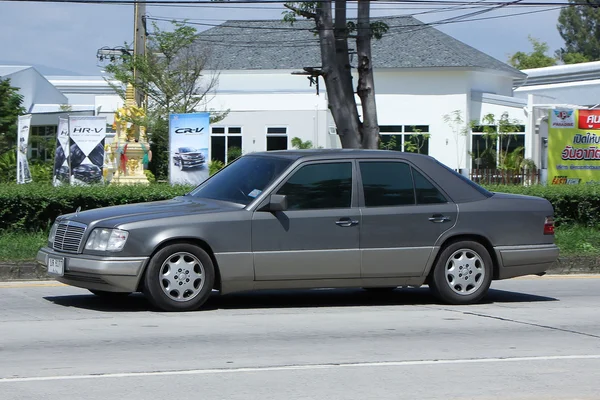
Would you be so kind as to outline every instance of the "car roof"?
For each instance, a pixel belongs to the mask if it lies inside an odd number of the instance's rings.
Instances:
[[[293,150],[281,150],[265,151],[249,153],[248,155],[273,156],[278,157],[283,157],[296,160],[302,158],[320,159],[343,158],[400,158],[407,159],[423,157],[428,158],[432,157],[420,154],[387,150],[361,149],[295,149]]]

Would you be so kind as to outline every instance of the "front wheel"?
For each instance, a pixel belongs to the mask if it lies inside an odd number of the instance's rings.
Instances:
[[[459,241],[451,244],[442,251],[435,266],[430,286],[436,296],[445,303],[461,305],[477,303],[485,296],[490,286],[492,278],[492,260],[486,248],[478,242],[468,241]]]
[[[213,263],[209,255],[199,247],[185,243],[179,243],[166,246],[157,252],[150,261],[144,280],[146,290],[144,292],[148,299],[157,307],[165,311],[190,311],[199,309],[206,301],[210,295],[213,288],[215,275]]]

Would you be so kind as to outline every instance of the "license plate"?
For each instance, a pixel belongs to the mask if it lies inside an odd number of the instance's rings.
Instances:
[[[64,258],[57,258],[49,257],[48,262],[48,274],[63,276],[64,274]]]

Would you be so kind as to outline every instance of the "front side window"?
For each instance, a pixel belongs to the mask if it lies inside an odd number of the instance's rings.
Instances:
[[[405,205],[411,205],[415,204],[415,196],[410,167],[408,164],[399,162],[359,162],[363,187],[365,203],[366,207],[398,206]]]
[[[339,163],[331,163],[313,164],[304,166],[294,173],[286,183],[281,187],[277,193],[287,196],[288,210],[330,209],[335,208],[347,208],[351,207],[352,194],[352,164],[349,162],[341,162]]]

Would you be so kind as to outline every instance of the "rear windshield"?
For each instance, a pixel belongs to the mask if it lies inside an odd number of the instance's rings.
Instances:
[[[437,160],[435,161],[438,163],[469,185],[475,189],[480,193],[487,197],[492,197],[493,193],[487,190],[481,186],[464,176],[442,163]]]

